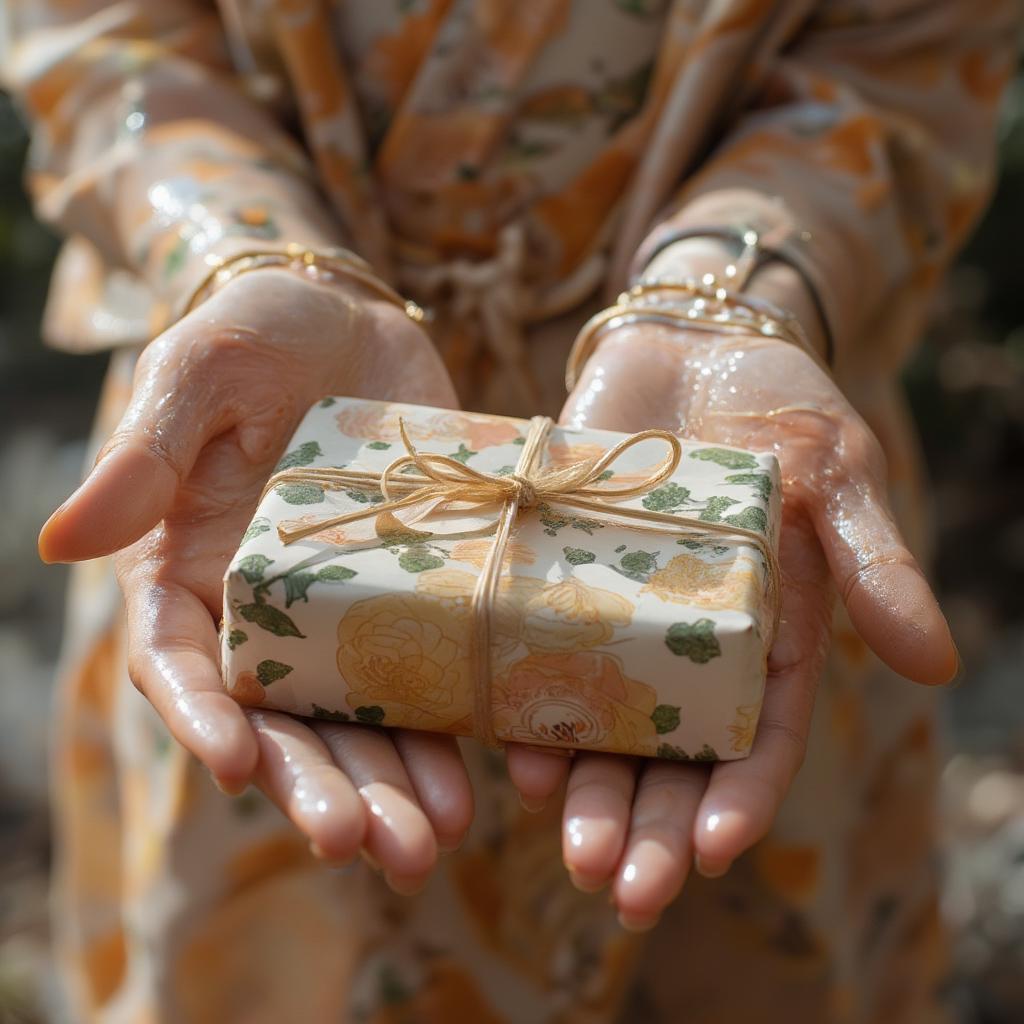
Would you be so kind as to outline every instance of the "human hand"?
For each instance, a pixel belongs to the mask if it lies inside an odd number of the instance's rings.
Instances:
[[[563,410],[562,422],[628,432],[658,426],[705,440],[776,453],[782,468],[784,504],[779,553],[783,582],[781,625],[769,657],[767,686],[756,738],[749,758],[711,766],[583,753],[570,760],[530,748],[508,747],[509,773],[528,806],[546,800],[568,777],[563,819],[563,858],[577,886],[589,891],[608,884],[625,926],[648,929],[680,891],[695,855],[697,870],[709,877],[721,876],[740,854],[767,833],[804,756],[815,694],[831,635],[832,582],[862,638],[894,671],[923,684],[941,684],[953,678],[959,663],[949,630],[921,570],[906,547],[886,505],[886,465],[878,442],[826,372],[799,348],[780,341],[679,330],[642,322],[607,334]]]
[[[40,535],[40,553],[46,561],[76,561],[116,552],[115,565],[126,603],[130,677],[161,715],[172,735],[207,766],[221,787],[233,793],[254,780],[309,838],[314,851],[329,861],[346,861],[363,848],[398,891],[416,888],[434,865],[438,849],[459,844],[473,812],[468,780],[454,739],[301,720],[276,712],[242,709],[223,691],[216,624],[221,614],[223,572],[255,510],[259,494],[304,413],[320,396],[335,393],[452,407],[456,400],[448,378],[426,334],[397,308],[337,283],[322,284],[275,267],[240,275],[151,343],[139,357],[130,406],[85,482],[49,520]]]

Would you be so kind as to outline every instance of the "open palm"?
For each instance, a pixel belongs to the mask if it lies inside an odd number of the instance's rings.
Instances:
[[[394,888],[407,892],[423,883],[441,848],[458,845],[472,815],[472,798],[461,758],[452,738],[303,721],[280,713],[242,710],[223,690],[217,632],[224,571],[254,511],[260,492],[304,412],[322,395],[333,393],[452,406],[452,387],[425,334],[393,306],[367,300],[334,284],[325,286],[275,268],[242,275],[150,344],[139,359],[130,406],[86,481],[44,527],[39,548],[48,561],[72,561],[117,552],[115,564],[126,602],[131,678],[160,713],[171,733],[209,768],[222,788],[235,792],[253,779],[309,838],[315,851],[325,859],[344,862],[362,850],[380,865]]]
[[[656,425],[706,440],[776,453],[782,467],[784,502],[779,554],[782,572],[782,621],[769,657],[767,686],[756,739],[748,759],[709,766],[591,754],[578,755],[572,762],[531,748],[509,747],[509,772],[529,806],[548,798],[568,777],[563,820],[563,856],[576,885],[589,891],[610,884],[623,923],[636,929],[650,928],[682,887],[695,854],[699,871],[711,877],[725,872],[733,860],[768,831],[804,755],[816,691],[830,639],[833,590],[838,591],[858,632],[881,659],[906,677],[925,684],[946,683],[955,673],[958,659],[947,626],[922,573],[903,542],[887,508],[884,459],[877,441],[825,371],[801,350],[784,342],[679,331],[653,324],[638,324],[611,333],[591,360],[562,414],[566,424],[632,431]]]

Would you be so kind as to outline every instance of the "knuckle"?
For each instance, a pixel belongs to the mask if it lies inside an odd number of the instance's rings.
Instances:
[[[878,481],[886,481],[888,470],[887,460],[882,446],[873,432],[864,421],[859,419],[845,433],[844,442],[850,463]]]
[[[792,763],[794,772],[802,766],[806,755],[806,737],[802,732],[787,722],[774,718],[760,720],[758,727],[758,731],[765,740],[772,741],[784,747],[788,753],[788,758]]]

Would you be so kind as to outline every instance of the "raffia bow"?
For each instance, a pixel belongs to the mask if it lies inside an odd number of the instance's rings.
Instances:
[[[549,503],[607,516],[626,527],[722,534],[749,541],[759,549],[766,565],[769,597],[774,609],[773,636],[779,620],[779,571],[777,559],[767,538],[757,531],[730,524],[700,520],[695,517],[618,505],[618,501],[645,494],[674,475],[683,453],[678,437],[665,430],[647,429],[625,437],[599,457],[560,467],[538,464],[554,421],[547,417],[533,417],[515,470],[507,476],[480,472],[447,455],[419,452],[410,440],[403,420],[398,422],[405,453],[379,472],[345,468],[294,467],[277,472],[268,480],[260,500],[281,483],[314,483],[327,489],[379,487],[385,501],[363,509],[329,516],[300,526],[278,527],[279,536],[286,545],[334,527],[418,507],[417,520],[441,508],[470,512],[498,505],[493,538],[470,602],[474,621],[471,656],[475,668],[474,735],[489,746],[499,746],[492,724],[490,643],[492,615],[504,556],[519,511]],[[603,474],[627,450],[651,438],[665,442],[670,452],[643,481],[628,487],[597,486]],[[411,465],[417,472],[400,472]]]

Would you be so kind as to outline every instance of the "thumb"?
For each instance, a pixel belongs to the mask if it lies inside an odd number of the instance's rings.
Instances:
[[[193,353],[182,353],[166,337],[155,340],[140,359],[130,406],[83,483],[50,517],[41,530],[37,547],[44,562],[74,562],[110,554],[139,540],[166,516],[206,441],[222,428],[223,414],[213,400],[213,375],[200,372]]]
[[[906,546],[875,485],[853,483],[818,506],[815,525],[840,594],[855,628],[872,650],[896,672],[916,682],[934,685],[950,682],[958,672],[959,658],[947,622],[922,570]]]

